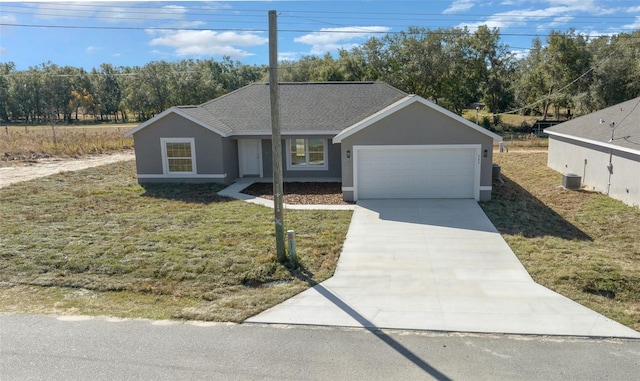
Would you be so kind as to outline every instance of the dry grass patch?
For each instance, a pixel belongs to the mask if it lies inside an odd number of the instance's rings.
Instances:
[[[494,193],[492,202],[480,204],[535,280],[541,284],[636,330],[640,330],[640,228],[640,211],[599,193],[584,191],[572,191],[562,188],[561,174],[546,167],[546,152],[512,151],[508,153],[494,153],[494,160],[501,165],[504,183],[494,182]]]
[[[127,131],[129,126],[111,127],[80,126],[66,127],[60,126],[56,127],[55,138],[51,127],[39,126],[30,126],[28,127],[6,127],[0,131],[0,166],[8,165],[16,161],[26,161],[52,157],[80,157],[88,155],[101,154],[125,150],[133,148],[133,137],[124,138],[123,134]]]
[[[219,185],[155,185],[142,188],[136,181],[134,163],[130,161],[74,172],[68,172],[38,180],[16,184],[0,190],[0,310],[43,313],[104,314],[126,317],[173,318],[227,321],[241,321],[307,288],[310,283],[322,281],[333,274],[351,216],[349,211],[288,211],[285,216],[286,228],[295,229],[302,270],[293,271],[275,261],[273,211],[267,208],[217,196]]]

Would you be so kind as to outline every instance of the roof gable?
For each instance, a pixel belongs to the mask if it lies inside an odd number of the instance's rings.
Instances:
[[[224,137],[229,136],[231,130],[222,123],[214,120],[209,120],[209,124],[205,121],[206,117],[193,106],[176,106],[168,109],[128,131],[124,133],[125,138],[130,136],[145,128],[170,114],[176,114],[211,131]]]
[[[635,153],[640,153],[640,97],[567,121],[544,130],[547,134],[585,142],[604,147]],[[611,130],[611,123],[615,123],[615,130]]]
[[[490,137],[496,141],[502,141],[502,137],[471,122],[454,113],[419,96],[415,95],[408,95],[402,99],[372,115],[369,116],[345,129],[333,138],[333,143],[341,143],[342,140],[370,126],[380,120],[404,108],[417,102],[426,106],[470,128]]]

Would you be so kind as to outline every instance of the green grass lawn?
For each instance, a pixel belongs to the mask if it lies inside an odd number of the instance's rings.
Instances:
[[[300,270],[293,271],[275,261],[273,209],[219,197],[215,194],[222,187],[215,185],[156,185],[143,188],[136,182],[134,162],[130,161],[76,172],[68,172],[0,189],[0,310],[20,312],[107,315],[126,317],[167,318],[227,321],[241,321],[309,287],[310,283],[322,281],[333,274],[351,216],[350,211],[286,211],[284,228],[296,230],[297,253],[302,266]]]
[[[480,203],[484,210],[532,276],[537,282],[636,330],[640,330],[640,210],[596,192],[566,190],[561,187],[562,175],[546,167],[546,152],[515,151],[494,154],[494,161],[500,164],[505,183],[494,182],[494,193],[492,202]]]

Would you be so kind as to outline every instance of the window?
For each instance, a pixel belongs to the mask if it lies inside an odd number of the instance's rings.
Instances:
[[[327,169],[327,145],[325,139],[289,139],[287,146],[287,169],[292,170],[304,170]]]
[[[195,146],[193,138],[162,138],[163,170],[165,174],[175,174],[194,173],[196,172],[195,163]]]

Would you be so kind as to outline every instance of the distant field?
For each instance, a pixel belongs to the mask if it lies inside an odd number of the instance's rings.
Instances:
[[[532,126],[537,120],[542,119],[540,116],[524,116],[516,114],[503,114],[505,115],[500,115],[500,119],[503,126],[510,128],[517,128],[525,124]],[[462,116],[466,119],[475,122],[476,116],[476,111],[469,109],[464,111]],[[482,125],[483,118],[488,118],[493,123],[492,116],[489,112],[485,111],[480,111],[478,117],[478,122]]]
[[[104,123],[106,124],[68,125],[56,125],[55,128],[58,131],[90,132],[96,132],[120,130],[124,133],[124,132],[137,126],[137,123],[126,123],[110,124]],[[17,132],[25,132],[47,134],[47,135],[52,134],[52,129],[50,125],[26,125],[11,124],[7,125],[2,125],[0,132],[6,133]]]
[[[56,126],[55,133],[51,126],[41,125],[34,126],[14,125],[1,126],[0,131],[0,167],[17,161],[34,160],[49,157],[80,157],[89,155],[109,153],[133,148],[133,138],[123,136],[126,131],[136,126],[136,124],[92,124],[88,125]]]

